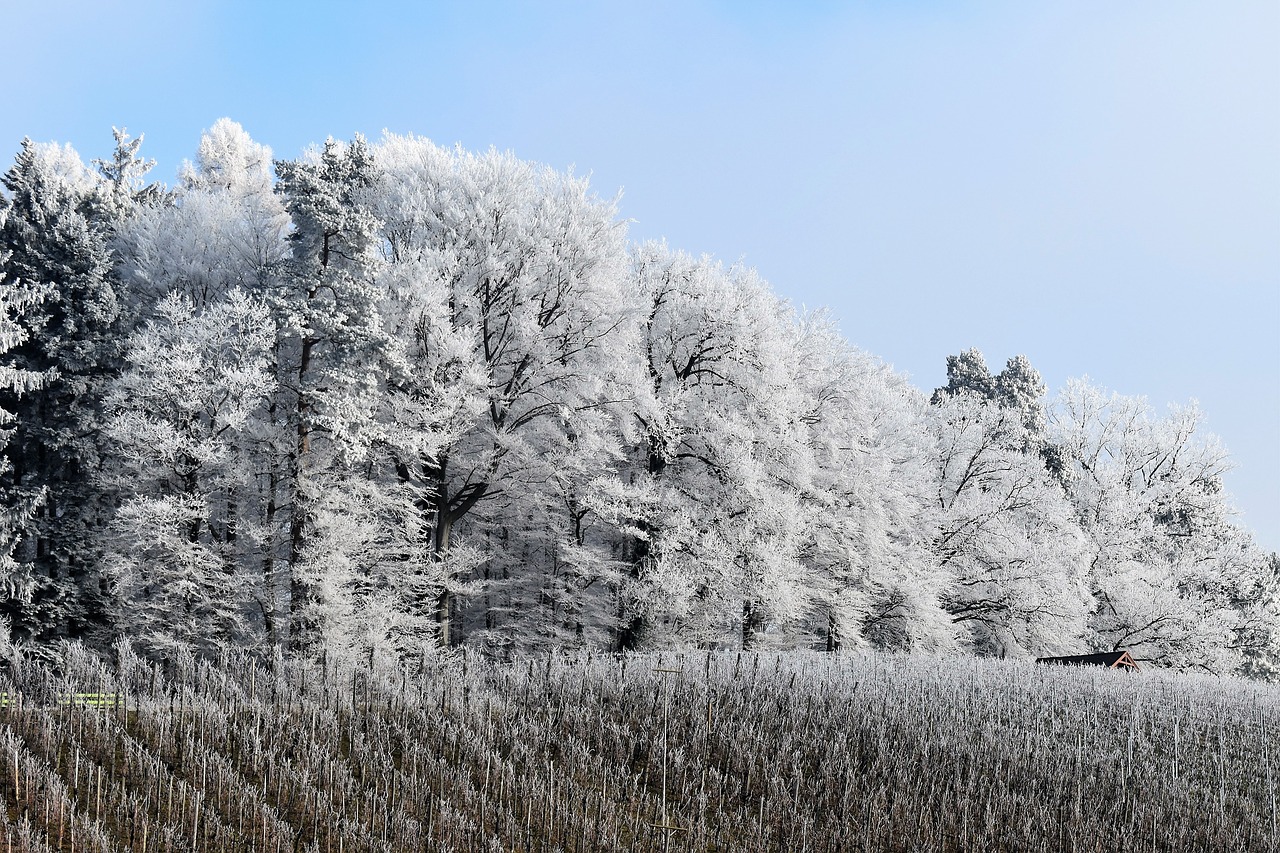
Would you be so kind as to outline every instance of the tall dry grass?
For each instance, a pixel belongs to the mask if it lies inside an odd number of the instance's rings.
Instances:
[[[461,658],[423,672],[372,672],[240,657],[156,667],[123,650],[111,665],[71,647],[60,670],[18,659],[0,683],[0,793],[4,804],[0,851],[211,851],[351,853],[362,851],[798,851],[1258,851],[1278,849],[1274,730],[1280,701],[1277,689],[1249,682],[960,659],[713,654],[556,658],[499,666]],[[116,696],[115,704],[96,706],[59,701],[86,692]]]

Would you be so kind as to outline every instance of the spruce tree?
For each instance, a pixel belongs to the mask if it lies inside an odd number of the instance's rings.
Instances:
[[[13,434],[4,452],[10,469],[6,509],[13,514],[37,496],[42,498],[24,525],[14,556],[30,579],[29,595],[8,599],[3,608],[19,638],[36,639],[85,636],[102,625],[106,608],[97,562],[99,536],[109,510],[92,481],[100,460],[98,432],[102,390],[118,359],[121,320],[100,196],[101,184],[69,147],[42,146],[25,139],[15,162],[2,179],[10,199],[10,210],[0,234],[0,251],[9,252],[5,281],[24,282],[44,294],[18,318],[21,339],[8,354],[13,369],[45,378],[38,388],[2,390],[0,404],[14,415]]]
[[[30,603],[34,590],[34,580],[29,566],[18,563],[12,555],[18,536],[44,497],[42,489],[24,490],[14,481],[12,464],[7,457],[0,457],[0,536],[0,586],[6,599],[24,604]],[[46,295],[45,289],[31,286],[17,276],[9,265],[11,253],[0,248],[0,354],[5,354],[28,339],[22,320]],[[12,399],[39,389],[48,378],[47,374],[32,371],[15,365],[9,357],[0,364],[0,392]],[[15,414],[9,409],[0,409],[0,449],[6,448],[14,433]],[[0,233],[4,230],[8,217],[8,202],[0,195]]]

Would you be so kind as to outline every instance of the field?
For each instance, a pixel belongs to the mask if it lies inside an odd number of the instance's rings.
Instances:
[[[74,648],[59,672],[23,659],[11,661],[0,687],[0,791],[5,809],[0,851],[242,851],[248,853],[398,851],[805,851],[1262,851],[1278,847],[1274,729],[1280,718],[1280,690],[1243,681],[961,659],[720,653],[626,657],[554,657],[501,667],[461,657],[412,676],[242,658],[157,668],[122,650],[110,666]]]

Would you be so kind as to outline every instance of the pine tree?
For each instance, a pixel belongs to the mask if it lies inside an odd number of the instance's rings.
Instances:
[[[991,375],[982,353],[977,348],[969,348],[958,355],[948,356],[946,360],[948,381],[946,385],[934,391],[930,402],[936,405],[948,397],[960,394],[971,394],[985,401],[992,401],[997,399],[996,379]]]
[[[380,382],[379,369],[386,340],[376,308],[378,295],[373,278],[378,223],[370,209],[370,191],[379,181],[370,148],[359,135],[349,145],[330,139],[318,155],[306,161],[277,161],[278,190],[293,223],[291,260],[275,288],[274,300],[282,336],[279,346],[280,385],[291,398],[281,408],[295,437],[284,474],[289,499],[290,645],[303,650],[314,638],[317,626],[312,622],[313,589],[306,561],[323,555],[320,539],[324,534],[314,510],[326,486],[325,479],[338,475],[339,466],[359,458],[369,441]]]
[[[1043,440],[1046,423],[1043,399],[1047,389],[1040,375],[1023,354],[1009,359],[1004,370],[994,378],[995,401],[1002,407],[1019,413],[1031,441],[1036,442]]]

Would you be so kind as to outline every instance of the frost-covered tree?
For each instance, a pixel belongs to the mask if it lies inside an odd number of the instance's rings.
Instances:
[[[273,187],[271,149],[252,140],[240,125],[224,117],[203,133],[194,162],[185,162],[170,204],[145,208],[116,231],[124,278],[137,315],[148,316],[168,295],[179,294],[198,312],[221,301],[237,288],[246,294],[271,298],[289,257],[289,217]],[[288,473],[293,443],[288,416],[293,409],[285,391],[279,391],[238,437],[249,444],[238,451],[253,457],[257,476],[242,489],[229,489],[221,497],[224,515],[239,518],[241,560],[256,567],[262,578],[258,587],[269,600],[262,603],[268,643],[281,643],[287,629],[277,608],[288,599],[288,591],[280,589],[281,578],[288,576]],[[279,385],[282,349],[276,341],[270,349]]]
[[[194,316],[223,302],[234,292],[264,298],[276,296],[275,286],[289,256],[289,218],[273,186],[270,149],[253,141],[238,124],[222,118],[203,134],[195,162],[184,164],[179,184],[163,203],[139,207],[116,227],[113,242],[131,316],[157,319],[157,311],[174,294],[189,302]],[[233,451],[249,460],[256,475],[208,497],[221,505],[219,515],[237,522],[228,530],[242,572],[257,571],[258,581],[245,587],[253,590],[254,609],[262,612],[260,628],[271,645],[284,641],[287,628],[277,610],[288,601],[288,589],[280,586],[288,576],[288,471],[294,440],[289,421],[293,400],[279,389],[234,437],[245,444]],[[281,354],[290,351],[272,340],[267,355],[279,373]],[[273,302],[272,316],[279,318],[278,303]]]
[[[1044,405],[1045,385],[1040,375],[1025,356],[1019,355],[1009,359],[1004,370],[994,378],[995,398],[999,406],[1017,413],[1021,416],[1022,424],[1027,433],[1030,446],[1042,439],[1046,424]]]
[[[1248,537],[1232,523],[1232,510],[1223,491],[1222,476],[1229,468],[1228,456],[1216,438],[1202,434],[1200,411],[1194,406],[1171,409],[1167,416],[1158,418],[1144,399],[1107,393],[1083,381],[1071,381],[1056,400],[1049,430],[1065,461],[1064,479],[1078,522],[1087,536],[1090,561],[1089,579],[1097,607],[1089,622],[1089,643],[1097,649],[1130,649],[1136,658],[1175,668],[1227,671],[1242,665],[1241,652],[1267,644],[1275,612],[1254,597],[1267,583],[1258,570],[1264,564]]]
[[[291,573],[290,604],[290,644],[305,649],[314,639],[314,570],[306,564],[324,554],[327,530],[314,510],[331,484],[347,475],[344,468],[357,460],[366,447],[380,383],[378,367],[385,338],[378,313],[374,274],[378,222],[370,208],[369,191],[378,181],[371,150],[359,135],[349,145],[330,139],[323,149],[300,161],[277,161],[278,190],[292,221],[290,261],[275,283],[272,296],[281,334],[277,352],[280,384],[286,395],[275,413],[286,420],[294,437],[283,474],[289,509],[288,558]]]
[[[901,649],[951,649],[957,646],[957,630],[940,602],[950,578],[931,550],[936,503],[932,462],[935,450],[929,431],[924,397],[883,363],[847,343],[827,317],[822,314],[805,317],[796,339],[795,384],[804,390],[807,406],[800,419],[807,427],[809,472],[803,511],[808,530],[803,560],[810,568],[814,606],[813,633],[822,647],[830,651],[867,646]]]
[[[434,609],[421,605],[433,601],[441,583],[430,547],[430,533],[411,492],[393,479],[350,475],[339,488],[321,489],[311,507],[320,534],[301,567],[310,594],[306,619],[315,629],[313,645],[330,659],[354,662],[417,660],[433,647],[436,628]]]
[[[297,160],[277,162],[236,123],[222,118],[207,131],[172,191],[146,184],[140,142],[117,130],[115,153],[87,170],[71,149],[25,142],[0,194],[0,572],[16,639],[41,641],[125,631],[157,658],[245,645],[358,661],[407,659],[463,642],[500,656],[555,646],[966,649],[995,656],[1124,647],[1159,665],[1270,675],[1280,657],[1280,572],[1235,523],[1221,484],[1226,454],[1201,432],[1194,407],[1156,418],[1142,402],[1071,384],[1047,417],[1042,378],[1022,355],[994,375],[974,348],[947,359],[947,383],[930,398],[844,339],[827,315],[797,313],[752,271],[650,245],[629,247],[615,204],[594,195],[585,180],[493,151],[475,154],[410,136],[328,143]]]
[[[478,642],[499,646],[516,641],[529,645],[597,637],[605,627],[590,599],[609,583],[609,559],[592,530],[591,485],[616,453],[617,406],[632,394],[625,376],[630,302],[622,283],[624,233],[613,204],[593,196],[586,181],[494,151],[478,154],[437,146],[425,139],[392,135],[375,149],[385,180],[378,207],[390,270],[385,306],[407,359],[391,386],[400,411],[429,426],[417,444],[402,441],[394,450],[396,468],[404,485],[419,493],[441,579],[435,606],[441,644],[458,642],[455,621],[468,613],[454,595],[469,591],[480,612],[473,617]],[[467,559],[459,559],[458,542],[470,543]],[[477,551],[484,556],[475,573],[470,572]]]
[[[930,402],[937,404],[948,397],[964,393],[971,394],[985,400],[995,400],[997,396],[996,380],[989,371],[983,355],[977,348],[969,348],[958,355],[948,356],[946,360],[948,383],[934,391]]]
[[[271,354],[276,332],[263,303],[235,289],[226,298],[199,311],[183,295],[171,294],[156,307],[153,318],[129,338],[124,372],[109,388],[105,428],[108,460],[100,479],[122,499],[110,528],[105,563],[114,588],[116,625],[141,647],[160,657],[171,657],[183,650],[254,646],[271,639],[275,591],[264,587],[263,578],[241,558],[246,538],[252,548],[254,513],[242,520],[243,502],[227,496],[252,494],[256,460],[246,452],[262,410],[276,390]]]
[[[218,301],[237,287],[247,293],[264,293],[288,256],[286,237],[290,219],[273,187],[270,149],[253,141],[239,124],[222,118],[202,136],[195,163],[184,163],[180,182],[167,203],[143,207],[117,229],[116,241],[121,260],[122,275],[136,305],[134,313],[145,315],[170,293],[180,293],[198,308]]]
[[[43,498],[43,489],[24,489],[14,479],[11,459],[0,456],[0,488],[3,492],[0,516],[0,583],[4,598],[20,607],[31,603],[35,584],[30,565],[18,563],[13,554],[17,539]],[[10,270],[8,263],[11,253],[0,248],[0,357],[26,340],[28,331],[20,319],[46,297],[47,289],[30,286]],[[14,365],[6,358],[0,365],[0,392],[19,397],[40,389],[49,375]],[[0,407],[0,450],[4,449],[15,433],[15,412]],[[0,195],[0,233],[4,232],[8,211],[7,199]]]
[[[632,270],[642,300],[640,325],[643,383],[633,418],[641,429],[630,449],[612,512],[625,535],[620,554],[629,568],[621,602],[618,648],[630,648],[671,642],[750,645],[785,636],[811,605],[807,569],[800,557],[805,540],[803,499],[810,467],[802,462],[807,440],[801,417],[808,401],[796,382],[796,360],[791,346],[797,332],[795,316],[751,270],[697,259],[648,243],[633,251]]]
[[[1242,629],[1237,632],[1235,647],[1243,656],[1242,673],[1249,677],[1273,681],[1280,680],[1280,553],[1259,554],[1245,582],[1236,586],[1236,603],[1244,617]]]
[[[1040,375],[1023,354],[1008,359],[1004,370],[995,375],[991,374],[980,351],[974,347],[958,355],[947,357],[948,384],[934,391],[930,402],[937,405],[952,397],[968,395],[982,401],[1019,413],[1026,431],[1026,439],[1031,445],[1041,441],[1045,427],[1044,398],[1046,387]]]
[[[117,224],[144,209],[161,204],[165,193],[164,186],[154,183],[147,183],[146,176],[155,165],[155,161],[138,156],[145,135],[140,134],[137,138],[131,138],[124,128],[112,128],[116,146],[110,159],[94,159],[92,163],[104,180],[95,197],[96,206],[105,214],[103,218]]]
[[[12,481],[10,513],[27,505],[36,494],[44,497],[24,526],[15,557],[33,580],[29,600],[11,599],[7,606],[16,632],[25,637],[84,636],[103,624],[107,608],[98,573],[100,533],[110,512],[109,502],[93,483],[100,460],[101,403],[105,385],[118,365],[123,323],[108,242],[113,223],[102,214],[111,185],[85,167],[71,148],[25,142],[13,165],[2,178],[8,194],[8,213],[0,238],[0,249],[9,253],[5,276],[42,292],[17,319],[21,338],[8,353],[11,365],[20,372],[45,377],[38,387],[5,391],[0,405],[14,414],[13,432],[5,451]]]
[[[943,566],[953,575],[944,602],[956,623],[968,629],[967,643],[978,653],[1003,656],[1069,650],[1080,641],[1090,603],[1086,584],[1086,545],[1074,522],[1071,507],[1038,458],[1020,449],[1028,444],[1026,423],[1019,410],[986,403],[976,394],[962,393],[947,397],[931,408],[938,442],[937,506],[940,511],[935,547]]]

